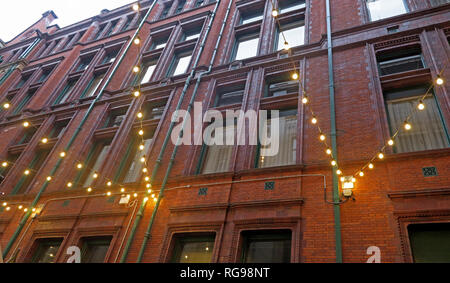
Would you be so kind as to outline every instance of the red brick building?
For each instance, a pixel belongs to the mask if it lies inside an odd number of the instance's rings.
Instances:
[[[63,28],[50,24],[57,16],[51,11],[44,14],[42,19],[1,48],[0,81],[0,162],[0,243],[5,260],[20,262],[67,262],[73,254],[67,250],[74,245],[80,248],[82,262],[293,262],[366,262],[379,254],[381,262],[410,262],[449,261],[450,218],[449,81],[450,3],[444,0],[345,0],[267,1],[266,0],[141,1],[138,13],[128,5],[111,11],[105,10],[97,16]],[[177,123],[170,123],[176,109],[187,110],[191,102],[200,102],[204,110],[280,110],[282,126],[280,152],[277,156],[264,158],[258,145],[221,146],[183,145],[175,147],[170,138]],[[338,168],[346,176],[356,176],[352,199],[344,198]],[[407,120],[413,129],[397,132],[421,96],[426,109],[417,111]],[[339,168],[331,167],[327,144]],[[290,51],[282,50],[285,40],[290,44]],[[248,131],[239,131],[238,135],[249,138]],[[386,146],[393,135],[396,144]],[[445,80],[443,86],[435,83],[438,78]],[[137,35],[141,41],[139,45],[132,43]],[[318,139],[322,132],[328,144]],[[141,67],[137,74],[132,71],[136,65]],[[384,154],[383,160],[376,159],[379,152]],[[299,80],[290,78],[297,71]]]

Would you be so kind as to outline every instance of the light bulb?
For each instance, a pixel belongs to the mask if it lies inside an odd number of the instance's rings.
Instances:
[[[5,202],[1,205],[4,207],[8,206],[7,205],[7,202]]]
[[[5,109],[9,109],[11,105],[10,104],[6,102],[6,103],[3,104],[3,108]]]
[[[369,169],[374,169],[374,164],[371,163],[368,165]]]
[[[327,155],[331,155],[332,154],[332,150],[328,148],[326,151]]]
[[[140,10],[140,5],[138,3],[134,3],[132,6],[132,9],[137,12],[138,11]]]
[[[149,194],[153,193],[152,192],[152,190],[150,189],[146,192]]]
[[[444,83],[444,81],[439,75],[436,80],[436,84],[439,85],[443,85]]]
[[[286,41],[284,43],[284,48],[287,52],[290,48],[289,43]]]
[[[352,178],[352,182],[355,183],[356,182],[356,178]]]
[[[8,163],[7,162],[3,162],[2,165],[2,167],[7,167],[8,165]]]
[[[412,129],[412,127],[410,123],[406,122],[405,122],[404,126],[405,130],[409,130],[408,131]]]
[[[82,169],[83,168],[83,164],[82,163],[78,163],[77,166],[78,169]]]
[[[379,159],[384,159],[384,154],[383,153],[379,153],[378,156]]]
[[[133,193],[135,194],[133,195],[135,198],[139,196],[138,195],[137,193]]]
[[[273,9],[272,11],[272,15],[273,17],[277,17],[278,15],[278,10],[277,9]]]
[[[7,206],[6,211],[10,211],[11,209],[12,208],[8,207]]]
[[[144,131],[142,130],[141,130],[137,133],[141,136],[145,135],[144,134]]]
[[[27,212],[28,210],[28,208],[26,208],[25,207],[24,212]]]
[[[297,80],[299,77],[298,72],[297,74],[296,72],[292,74],[292,78],[293,80]]]
[[[65,152],[61,152],[60,155],[61,158],[63,158],[67,155],[66,154]]]
[[[388,145],[391,146],[395,145],[394,144],[394,141],[392,139],[388,141]]]
[[[150,181],[150,177],[146,176],[148,177],[145,177],[145,181],[148,182]]]
[[[141,41],[140,37],[137,36],[134,40],[134,44],[138,45],[142,42]]]
[[[49,183],[52,179],[52,177],[50,176],[49,177],[48,175],[47,180]]]
[[[145,163],[146,159],[145,154],[142,158],[141,156],[140,162],[141,160],[141,163]]]
[[[23,123],[23,126],[26,128],[30,126],[30,123],[26,121],[26,122]]]
[[[315,125],[316,123],[317,125],[318,121],[316,117],[314,117],[311,119],[311,123]]]
[[[73,186],[73,183],[69,182],[68,184],[67,182],[67,187],[70,188]]]
[[[364,177],[364,172],[361,171],[359,174],[360,177]]]
[[[140,71],[140,67],[139,66],[135,66],[133,69],[134,74],[135,73],[138,73]]]
[[[146,183],[146,188],[149,188],[147,189],[151,188],[151,184],[149,182],[147,185]]]
[[[332,166],[336,166],[337,164],[338,163],[334,160],[332,160],[331,163]]]
[[[18,207],[19,210],[22,210],[23,208],[22,204],[21,206],[20,204]]]
[[[124,193],[126,191],[125,188],[121,188],[121,192]]]
[[[97,179],[99,175],[98,174],[96,171],[93,175],[93,178],[96,179]]]
[[[140,145],[139,148],[142,152],[145,148],[145,146],[144,145]]]
[[[24,174],[28,176],[30,174],[30,170],[26,170],[25,169]]]
[[[140,91],[139,90],[135,90],[133,93],[133,94],[135,97],[139,97],[140,95]]]
[[[137,115],[138,118],[141,119],[143,118],[143,113],[141,112],[140,111]]]
[[[325,141],[326,139],[326,137],[323,133],[322,135],[321,133],[320,138],[321,141]]]
[[[342,175],[342,172],[339,168],[336,172],[337,175]]]
[[[147,173],[148,171],[147,167],[146,169],[145,167],[142,171],[144,172],[142,173]]]
[[[149,200],[148,196],[147,198],[146,196],[143,201],[146,202]]]
[[[113,194],[111,192],[107,192],[107,196],[111,196]]]
[[[46,138],[44,138],[40,141],[44,144],[48,143],[48,139]]]
[[[310,101],[309,100],[305,95],[302,100],[303,105],[304,104],[306,104]]]
[[[112,186],[112,182],[110,181],[108,181],[107,184],[107,186],[110,186],[108,187]]]
[[[425,105],[422,100],[421,102],[420,100],[420,102],[417,107],[420,111],[423,111],[425,109]]]
[[[88,193],[92,192],[93,189],[90,187],[87,189],[87,192],[90,192]]]

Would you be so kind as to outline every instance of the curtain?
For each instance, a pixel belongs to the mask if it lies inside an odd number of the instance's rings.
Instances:
[[[145,148],[143,152],[139,150],[136,151],[135,155],[126,175],[123,182],[126,184],[130,183],[134,183],[137,182],[143,168],[144,164],[140,160],[143,155],[148,152],[153,139],[148,139],[144,141],[144,146]]]
[[[234,145],[227,145],[226,142],[227,141],[226,137],[233,134],[235,138],[236,136],[236,129],[235,125],[230,127],[222,127],[216,128],[216,131],[221,131],[225,130],[223,145],[212,145],[208,147],[205,160],[203,167],[202,173],[205,174],[225,172],[229,172],[230,161],[233,153]],[[232,139],[236,142],[236,138]]]
[[[409,132],[402,128],[396,142],[395,150],[399,153],[420,151],[427,150],[445,148],[447,147],[447,138],[443,126],[439,111],[434,96],[429,96],[424,101],[426,108],[422,111],[417,111],[410,121],[412,128]],[[402,127],[404,122],[411,110],[417,107],[417,97],[410,97],[405,99],[393,100],[387,102],[387,105],[389,120],[392,132],[396,131],[397,127]]]
[[[293,116],[280,117],[279,145],[279,149],[278,153],[274,156],[260,156],[259,161],[259,168],[263,168],[281,166],[292,165],[296,163],[296,154],[297,142],[296,138],[297,132],[297,115],[291,115]],[[269,134],[270,132],[270,126],[271,120],[267,120],[267,128]]]

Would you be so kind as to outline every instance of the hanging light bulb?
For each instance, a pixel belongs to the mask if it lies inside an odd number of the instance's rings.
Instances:
[[[136,193],[135,192],[133,196],[136,198],[138,197],[138,194]]]
[[[134,39],[133,43],[134,41],[134,44],[139,45],[141,42],[141,40],[139,36],[138,36]]]
[[[26,208],[25,207],[24,212],[28,212],[28,208]]]
[[[137,133],[141,136],[145,135],[144,134],[144,131],[142,130],[141,130]]]
[[[6,207],[7,206],[7,202],[3,202],[2,205],[4,207]]]
[[[408,131],[412,129],[412,127],[410,123],[409,122],[405,122],[404,126],[405,130],[407,130]]]
[[[149,198],[147,197],[145,197],[143,201],[146,203],[147,201],[148,203]]]
[[[77,169],[82,169],[83,168],[83,164],[82,163],[78,163],[77,165]]]
[[[133,94],[135,97],[139,97],[141,93],[140,92],[139,90],[135,90],[133,93]]]
[[[8,162],[3,162],[2,165],[2,167],[6,168],[8,166]]]
[[[382,153],[380,153],[379,152],[378,157],[380,160],[384,159],[384,154]]]
[[[30,124],[28,121],[25,121],[23,124],[24,127],[27,128],[31,125]]]
[[[133,72],[136,73],[138,73],[140,71],[140,67],[138,66],[134,66],[133,68]]]
[[[148,169],[147,168],[143,168],[142,172],[143,170],[143,173],[147,173],[148,171]]]
[[[292,79],[295,80],[297,80],[299,78],[299,74],[296,72],[295,71],[292,75]]]
[[[66,153],[65,152],[61,152],[60,155],[61,159],[62,158],[66,157]]]
[[[326,151],[327,155],[331,155],[332,153],[332,151],[329,147]]]
[[[111,187],[112,186],[112,182],[110,181],[108,181],[107,184],[107,186]]]
[[[321,141],[325,141],[326,140],[326,136],[323,134],[321,134],[319,138],[320,138]]]
[[[30,173],[30,169],[29,171],[28,169],[24,171],[24,173],[27,177]]]
[[[111,192],[107,192],[107,196],[111,196],[113,194]]]
[[[11,209],[11,207],[7,207],[6,210],[6,211],[10,211]]]
[[[151,184],[149,183],[147,183],[146,186],[147,189],[151,188]]]
[[[438,76],[436,80],[436,84],[439,85],[443,85],[444,83],[444,79],[440,76]]]
[[[421,100],[418,105],[417,108],[421,111],[423,111],[425,109],[425,105],[422,100]]]
[[[93,190],[90,186],[87,190],[88,193],[92,192],[92,190]]]
[[[272,11],[272,15],[273,17],[277,17],[278,15],[278,10],[277,9],[273,9]]]
[[[133,11],[138,12],[140,10],[140,6],[139,3],[134,3],[132,6]]]
[[[342,175],[342,172],[339,168],[336,172],[337,175]]]
[[[368,165],[369,169],[374,169],[374,164],[371,163]]]
[[[73,186],[73,183],[69,182],[68,184],[67,182],[67,187],[70,188]]]
[[[393,141],[392,139],[388,141],[388,145],[391,146],[395,145],[394,144],[394,139]]]
[[[3,108],[5,109],[9,109],[11,105],[9,104],[11,103],[6,102],[3,104]]]
[[[361,171],[359,174],[360,177],[364,177],[364,172]]]
[[[142,119],[144,115],[143,114],[142,112],[139,112],[137,115],[138,118],[141,119]]]
[[[145,179],[146,182],[149,182],[150,181],[150,177],[146,176]]]
[[[141,160],[141,163],[145,163],[146,159],[146,158],[145,154],[142,158],[141,156],[140,162]]]
[[[152,190],[150,189],[146,192],[149,194],[153,193],[152,192]]]
[[[141,144],[139,147],[139,148],[142,152],[145,148],[145,146]]]
[[[97,172],[94,172],[93,177],[95,179],[97,179],[99,175],[98,174]]]
[[[123,193],[127,190],[125,188],[121,188],[120,192],[121,190],[121,193]]]
[[[289,43],[286,41],[285,41],[283,46],[284,50],[288,51],[290,48]]]
[[[311,120],[311,123],[315,125],[316,123],[317,125],[318,121],[316,117],[314,115]]]
[[[22,204],[21,206],[20,204],[18,207],[19,210],[22,210],[23,208]]]
[[[308,97],[306,96],[305,95],[302,99],[302,103],[305,104],[307,104],[309,101]]]
[[[52,177],[50,176],[49,177],[48,175],[47,180],[49,183],[52,179]]]
[[[48,138],[44,138],[40,141],[44,144],[47,144],[48,142]]]
[[[337,164],[338,163],[334,160],[332,160],[331,163],[332,166],[336,166]]]

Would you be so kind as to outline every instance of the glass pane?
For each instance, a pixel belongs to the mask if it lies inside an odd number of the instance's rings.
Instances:
[[[142,77],[141,84],[147,83],[150,82],[151,76],[152,76],[154,71],[156,67],[156,65],[149,65],[146,69],[144,76]]]
[[[107,155],[110,148],[110,145],[103,145],[103,147],[100,152],[97,156],[95,160],[94,165],[90,168],[92,168],[90,171],[84,184],[83,187],[87,187],[91,185],[92,184],[94,180],[93,175],[97,170],[98,172],[103,163]]]
[[[367,4],[370,14],[371,21],[374,21],[395,16],[406,13],[407,11],[403,0],[367,0]]]
[[[246,24],[258,21],[263,19],[263,15],[260,13],[257,14],[242,16],[242,23],[243,25]]]
[[[439,110],[436,103],[434,96],[429,96],[423,101],[426,106],[425,110],[417,112],[411,119],[412,129],[408,131],[401,130],[396,141],[395,149],[398,153],[419,151],[445,148],[448,146],[447,139],[443,126]],[[391,127],[391,132],[395,132],[397,127],[402,125],[409,114],[417,105],[418,97],[410,97],[394,100],[387,101],[387,106],[389,119],[389,123]]]
[[[291,238],[292,236],[290,231],[278,231],[280,232],[272,231],[260,231],[254,232],[244,233],[243,262],[246,263],[290,263],[291,259]]]
[[[214,247],[215,236],[207,236],[203,237],[199,236],[189,237],[177,237],[175,243],[174,251],[174,255],[171,262],[178,263],[210,263],[212,259],[212,254]]]
[[[81,263],[103,263],[110,247],[111,237],[104,237],[102,238],[94,238],[83,240],[84,244],[84,249],[82,253],[82,258]]]
[[[297,131],[297,115],[290,115],[292,116],[280,117],[279,120],[279,149],[278,153],[274,156],[260,156],[259,161],[259,168],[265,168],[278,166],[282,166],[293,165],[296,163]],[[271,120],[267,120],[267,125],[268,137],[270,133]],[[263,149],[266,147],[262,146],[260,147]],[[266,144],[265,140],[262,144]]]
[[[35,254],[33,258],[33,262],[36,263],[54,263],[56,259],[56,255],[59,249],[62,240],[39,240],[39,243]]]
[[[283,2],[281,2],[280,7],[280,11],[282,14],[285,13],[296,10],[304,8],[306,6],[305,1],[286,1],[289,2],[283,5]]]
[[[236,126],[230,127],[224,127],[216,128],[216,131],[222,131],[224,136],[223,145],[212,145],[208,146],[206,156],[204,162],[202,173],[205,174],[217,173],[224,172],[228,172],[230,168],[230,161],[233,153],[234,145],[226,145],[226,140],[231,137],[236,137]]]
[[[95,76],[86,93],[85,97],[90,97],[94,95],[102,81],[104,76],[104,74],[96,76]]]
[[[252,39],[239,41],[238,44],[235,61],[236,60],[242,60],[244,59],[253,57],[257,55],[258,49],[259,38],[258,37]]]
[[[197,39],[199,37],[200,33],[196,33],[192,34],[186,35],[185,41],[194,40],[192,39]]]
[[[176,68],[173,74],[173,76],[174,76],[186,73],[188,69],[190,61],[191,61],[191,55],[183,57],[182,57],[178,60]]]
[[[137,150],[134,155],[133,158],[123,182],[127,184],[130,183],[134,183],[138,181],[140,175],[144,165],[140,160],[142,156],[146,155],[148,152],[153,139],[146,139],[144,142],[144,147],[145,147],[143,151]]]
[[[304,41],[305,35],[304,37],[305,28],[303,24],[302,26],[300,26],[288,29],[283,29],[283,32],[285,37],[288,42],[289,46],[292,47],[303,45],[304,45]],[[284,39],[282,34],[280,31],[279,35],[278,46],[278,51],[283,49],[284,47]]]

